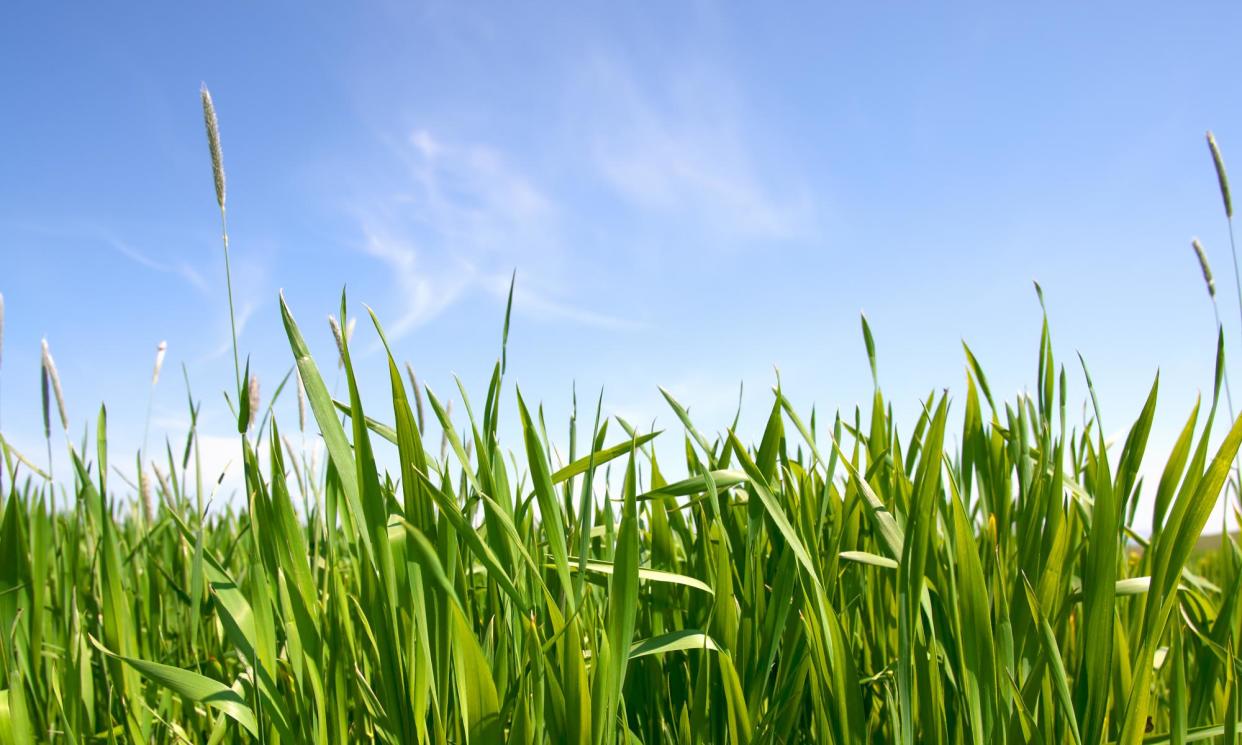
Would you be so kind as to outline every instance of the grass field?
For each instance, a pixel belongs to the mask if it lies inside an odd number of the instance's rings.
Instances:
[[[282,391],[304,407],[303,422],[280,422],[251,393],[250,375],[236,349],[233,390],[245,503],[206,510],[215,475],[199,467],[197,432],[157,457],[140,454],[137,494],[110,476],[109,435],[103,408],[93,441],[65,445],[73,476],[53,482],[29,454],[5,446],[0,512],[0,743],[57,742],[474,743],[1172,743],[1236,739],[1242,555],[1235,540],[1196,543],[1229,479],[1242,436],[1225,403],[1222,335],[1213,395],[1189,412],[1171,453],[1147,453],[1158,382],[1121,443],[1107,449],[1096,416],[1076,428],[1067,415],[1067,377],[1088,371],[1060,365],[1045,321],[1031,397],[999,401],[970,350],[962,389],[928,395],[918,421],[900,426],[877,385],[870,410],[824,419],[788,400],[777,384],[760,441],[698,430],[681,403],[666,395],[680,429],[648,433],[593,410],[573,411],[568,433],[550,439],[543,411],[504,383],[503,344],[488,388],[453,419],[441,401],[409,380],[389,353],[390,395],[362,401],[346,334],[337,333],[339,359],[312,359],[293,311],[280,299],[295,374]],[[44,365],[44,421],[51,457],[60,391],[50,354]],[[221,222],[227,193],[214,111],[203,91]],[[323,437],[325,462],[312,462],[283,432]],[[655,437],[684,442],[684,459],[669,464],[656,458]],[[341,364],[348,395],[334,401],[323,376]],[[1138,466],[1146,458],[1165,462],[1158,483],[1142,485]],[[521,442],[500,442],[500,418],[520,421]],[[1154,514],[1135,517],[1139,491],[1154,495]],[[393,472],[376,466],[379,450],[395,453]],[[875,343],[864,319],[862,333],[875,372]],[[551,440],[569,444],[562,461]],[[349,323],[343,296],[338,328]]]

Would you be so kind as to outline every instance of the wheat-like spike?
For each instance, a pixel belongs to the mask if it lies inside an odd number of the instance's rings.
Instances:
[[[40,364],[41,393],[42,415],[45,433],[45,438],[50,438],[51,427],[50,426],[50,390],[49,376],[46,364]]]
[[[408,361],[406,367],[407,373],[412,387],[415,400],[419,431],[424,431],[424,410],[423,397],[414,370]]]
[[[247,426],[248,430],[253,427],[260,402],[260,387],[259,380],[257,375],[251,375],[249,383],[248,395],[249,399],[249,416]]]
[[[225,209],[226,195],[226,188],[225,175],[223,167],[218,122],[211,95],[204,83],[200,90],[204,119],[209,144],[217,202],[221,210]]]
[[[343,366],[345,351],[345,345],[340,326],[334,315],[329,314],[328,320],[334,339],[338,349],[338,367]]]
[[[139,489],[144,520],[148,525],[152,522],[153,515],[152,492],[150,478],[144,467],[139,473]]]
[[[67,432],[69,425],[63,391],[57,370],[46,339],[42,339],[42,357],[43,365],[52,388],[56,401],[63,429]]]
[[[449,442],[447,425],[442,431],[440,454],[440,459],[444,461],[447,457]],[[452,398],[446,403],[445,410],[445,420],[451,423],[451,418],[453,405]]]
[[[151,384],[155,386],[158,382],[161,370],[164,360],[167,348],[167,341],[161,341],[157,347],[157,351]]]
[[[169,482],[166,476],[160,469],[159,466],[153,463],[152,465],[152,469],[154,473],[166,500],[172,500],[174,493]]]
[[[295,447],[289,437],[286,433],[281,433],[280,438],[285,449],[291,459],[295,458],[301,451]],[[300,473],[297,469],[293,469],[294,473],[298,475],[299,482],[301,479]]]
[[[350,318],[343,333],[344,345],[348,345],[352,338],[356,325],[357,318]],[[344,360],[344,347],[342,350],[340,364],[343,368]]]
[[[295,374],[297,386],[297,395],[299,418],[299,428],[301,432],[305,433],[307,419],[306,416],[306,401],[305,388],[299,370]]]
[[[1197,237],[1192,240],[1192,247],[1195,253],[1199,263],[1210,297],[1215,297],[1215,284],[1211,269],[1204,248]]]
[[[1209,130],[1206,134],[1207,143],[1209,147],[1213,162],[1218,178],[1219,186],[1227,217],[1232,219],[1232,206],[1229,186],[1223,160],[1217,143],[1213,133]]]

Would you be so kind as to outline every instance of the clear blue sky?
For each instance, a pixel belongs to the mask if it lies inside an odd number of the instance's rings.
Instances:
[[[187,421],[178,367],[185,362],[204,408],[203,433],[227,439],[231,430],[220,392],[232,382],[218,225],[198,98],[200,82],[210,86],[220,113],[242,349],[269,388],[291,364],[275,300],[281,287],[324,361],[333,359],[325,317],[347,284],[355,314],[368,302],[385,322],[401,356],[447,397],[456,371],[479,399],[497,351],[508,275],[518,269],[509,372],[561,432],[574,380],[582,401],[605,389],[606,410],[672,427],[655,386],[668,386],[712,429],[727,424],[743,379],[752,431],[764,417],[775,364],[795,401],[829,411],[867,400],[870,385],[857,318],[865,309],[878,336],[881,383],[911,424],[919,396],[941,386],[962,392],[965,338],[1005,396],[1032,384],[1040,315],[1030,280],[1043,283],[1059,356],[1078,382],[1075,350],[1084,352],[1102,394],[1106,430],[1129,425],[1158,367],[1163,389],[1153,446],[1161,458],[1199,390],[1211,391],[1212,314],[1188,241],[1203,238],[1225,299],[1234,295],[1223,215],[1203,136],[1210,127],[1242,174],[1241,23],[1237,4],[954,5],[951,9],[874,4],[857,7],[583,3],[567,7],[378,3],[326,7],[303,3],[96,6],[25,3],[10,8],[0,36],[0,174],[0,289],[7,301],[3,364],[3,428],[25,451],[42,452],[38,386],[39,338],[48,337],[62,374],[76,433],[106,400],[117,448],[138,447],[154,346],[168,339],[168,361],[154,407],[153,439],[181,431]],[[382,395],[384,369],[365,320],[357,333],[366,390]],[[1228,339],[1241,339],[1235,304],[1225,304]],[[391,418],[377,395],[372,413]]]

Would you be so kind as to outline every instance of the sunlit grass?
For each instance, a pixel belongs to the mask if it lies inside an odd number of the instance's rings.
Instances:
[[[459,416],[386,353],[391,391],[364,403],[357,385],[344,296],[334,324],[339,355],[316,361],[285,298],[280,301],[303,428],[323,439],[323,464],[287,439],[239,353],[232,395],[245,500],[206,509],[215,477],[199,466],[196,424],[180,442],[137,464],[149,506],[109,478],[106,412],[100,409],[94,442],[64,443],[68,477],[51,482],[52,409],[65,410],[49,352],[44,365],[48,470],[5,444],[0,512],[0,742],[563,743],[1137,743],[1232,738],[1237,726],[1242,552],[1231,536],[1211,546],[1196,545],[1226,484],[1242,437],[1242,423],[1222,422],[1223,335],[1212,397],[1193,407],[1170,453],[1147,453],[1159,381],[1121,443],[1106,448],[1097,413],[1075,428],[1067,414],[1067,377],[1088,371],[1058,365],[1047,323],[1042,326],[1033,395],[999,401],[971,351],[960,390],[929,394],[917,421],[899,424],[878,384],[869,408],[823,421],[788,399],[777,383],[759,442],[699,430],[683,405],[665,393],[676,429],[647,433],[595,409],[571,412],[565,462],[552,447],[543,410],[504,383],[504,343],[478,409],[461,389]],[[214,107],[204,88],[218,205],[223,217],[224,177]],[[679,463],[661,462],[653,445],[657,437],[684,445]],[[1165,462],[1158,483],[1141,483],[1140,463]],[[521,441],[500,441],[500,421],[519,421]],[[874,373],[878,346],[864,319],[863,341]],[[336,401],[324,378],[339,367],[345,389]],[[1140,492],[1152,496],[1153,514],[1135,517]]]

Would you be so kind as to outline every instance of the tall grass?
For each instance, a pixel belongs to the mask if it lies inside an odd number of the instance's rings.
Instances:
[[[665,392],[677,431],[642,431],[621,419],[570,412],[567,463],[556,458],[543,411],[504,383],[508,312],[499,356],[478,409],[459,385],[461,416],[398,365],[377,318],[391,390],[363,406],[351,353],[345,297],[332,324],[344,394],[335,399],[284,296],[279,301],[306,423],[327,452],[322,468],[282,434],[271,401],[260,418],[257,381],[237,363],[236,399],[245,500],[206,511],[212,480],[197,458],[197,404],[190,394],[191,430],[140,478],[150,515],[109,481],[107,411],[98,412],[93,442],[64,443],[72,476],[55,484],[7,443],[2,448],[9,489],[0,495],[0,742],[496,743],[1179,743],[1237,736],[1242,551],[1228,538],[1208,553],[1194,550],[1242,442],[1242,419],[1214,442],[1223,377],[1223,334],[1211,398],[1194,406],[1169,453],[1148,454],[1158,379],[1120,446],[1108,447],[1086,370],[1093,412],[1077,427],[1067,415],[1069,372],[1057,364],[1047,320],[1040,331],[1034,395],[998,400],[971,350],[961,391],[928,394],[921,414],[904,433],[877,382],[870,406],[823,422],[799,409],[776,384],[759,442],[699,429],[681,402]],[[652,444],[658,436],[684,445],[678,464],[660,461]],[[1141,491],[1154,496],[1150,523],[1136,524],[1134,507]],[[1143,485],[1139,464],[1163,456],[1159,483]],[[522,441],[501,443],[501,417],[517,417]],[[864,318],[863,337],[873,374],[878,366],[876,339]],[[396,455],[394,472],[376,465],[380,449]],[[54,487],[72,499],[59,509]],[[49,450],[51,400],[44,408]]]

